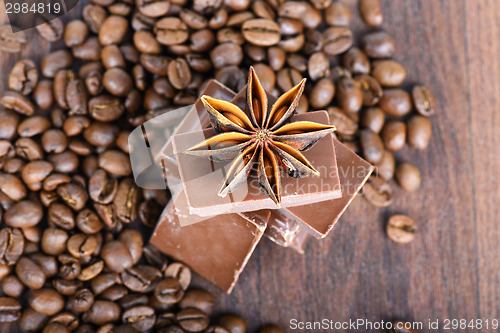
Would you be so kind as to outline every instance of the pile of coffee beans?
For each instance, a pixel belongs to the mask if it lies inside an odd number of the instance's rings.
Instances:
[[[13,66],[8,78],[8,89],[0,97],[0,247],[0,280],[4,296],[0,297],[0,323],[18,321],[22,331],[66,332],[133,332],[138,331],[179,332],[245,332],[245,324],[241,318],[231,315],[221,316],[214,325],[209,322],[214,297],[203,290],[189,290],[190,270],[180,263],[170,262],[144,241],[169,199],[168,192],[140,189],[134,184],[128,153],[128,135],[132,129],[165,112],[193,103],[209,79],[215,78],[237,92],[245,85],[249,66],[253,65],[265,89],[276,96],[288,91],[304,77],[308,78],[306,92],[299,103],[298,112],[326,109],[337,128],[339,139],[376,166],[378,171],[365,187],[364,197],[377,207],[388,207],[393,197],[390,182],[394,177],[402,188],[410,192],[418,189],[422,180],[419,169],[407,162],[396,165],[394,153],[406,146],[421,150],[429,144],[433,127],[428,117],[435,112],[434,96],[423,86],[416,86],[410,93],[400,88],[406,77],[406,69],[394,59],[396,47],[393,37],[378,28],[384,21],[378,0],[360,0],[360,12],[367,25],[376,29],[363,36],[357,46],[350,27],[351,11],[341,0],[290,1],[268,0],[92,0],[83,6],[82,18],[66,22],[56,19],[37,27],[40,37],[55,45],[38,65],[29,59],[22,59]],[[0,28],[0,51],[18,54],[28,42],[24,32],[13,34],[7,25]],[[399,217],[387,226],[391,239],[412,239],[401,226],[409,221]],[[282,332],[271,325],[261,331],[268,333]]]

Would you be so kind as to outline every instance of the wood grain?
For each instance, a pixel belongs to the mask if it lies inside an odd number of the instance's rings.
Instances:
[[[405,150],[397,154],[397,161],[413,161],[423,173],[423,187],[417,192],[409,195],[396,188],[395,203],[382,211],[372,207],[358,197],[329,237],[321,241],[310,240],[304,256],[279,247],[266,240],[260,244],[231,295],[224,294],[198,278],[194,284],[206,287],[217,294],[216,313],[233,312],[241,315],[247,320],[250,333],[264,324],[274,322],[287,329],[292,318],[303,321],[316,321],[326,318],[337,321],[362,318],[372,321],[400,319],[427,323],[428,319],[500,319],[500,259],[498,245],[500,238],[500,193],[498,186],[500,179],[500,158],[498,154],[500,143],[500,39],[500,2],[496,0],[383,0],[384,27],[398,42],[397,59],[408,68],[407,88],[418,82],[426,84],[435,93],[439,111],[433,118],[433,140],[429,149],[423,152]],[[419,232],[415,241],[407,245],[394,244],[384,234],[384,222],[393,213],[407,213],[419,222]],[[48,44],[35,37],[36,31],[29,31],[30,44],[21,55],[0,54],[1,71],[0,92],[5,89],[5,78],[16,59],[30,56],[40,59],[49,48]],[[349,0],[353,15],[353,29],[357,35],[367,31],[358,18],[355,0]],[[71,13],[75,18],[81,9],[81,5]],[[12,332],[12,327],[6,326],[1,331]]]

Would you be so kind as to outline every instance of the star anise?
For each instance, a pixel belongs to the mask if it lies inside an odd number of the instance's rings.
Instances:
[[[247,80],[246,113],[231,102],[220,100],[205,95],[200,98],[209,114],[211,125],[218,134],[187,150],[186,153],[209,158],[214,161],[222,161],[233,160],[219,193],[223,197],[246,181],[252,170],[257,169],[258,182],[262,190],[279,206],[281,205],[281,183],[280,170],[284,170],[291,176],[296,178],[312,175],[319,175],[319,173],[301,152],[311,148],[317,141],[336,130],[335,126],[327,125],[306,121],[288,122],[295,112],[305,85],[305,79],[280,97],[272,107],[268,109],[268,98],[252,66]]]

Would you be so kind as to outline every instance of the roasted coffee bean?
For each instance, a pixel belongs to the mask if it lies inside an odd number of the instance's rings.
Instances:
[[[81,270],[81,265],[77,258],[73,257],[72,255],[66,254],[62,254],[57,257],[60,263],[59,272],[60,277],[66,280],[74,280],[80,274]],[[73,293],[76,292],[78,285],[71,285]]]
[[[330,26],[346,26],[346,27],[350,25],[351,16],[351,12],[348,6],[342,1],[334,1],[332,4],[330,0],[331,5],[325,9],[325,22]],[[315,0],[318,1],[320,0]]]
[[[161,46],[150,31],[142,30],[138,30],[140,31],[135,32],[133,38],[134,44],[137,49],[142,53],[155,54],[160,54],[161,50]]]
[[[49,129],[43,133],[41,139],[42,147],[46,153],[61,153],[65,151],[67,147],[68,143],[67,137],[62,130],[56,129]]]
[[[120,176],[126,176],[130,175],[132,171],[131,168],[130,160],[127,155],[120,151],[114,150],[108,150],[100,154],[98,159],[99,167],[105,170],[113,175]]]
[[[122,231],[117,239],[125,244],[127,244],[129,252],[132,258],[133,263],[135,264],[139,261],[142,256],[143,252],[143,245],[144,247],[142,236],[140,232],[136,230],[132,229],[128,229]]]
[[[361,45],[363,50],[369,57],[374,58],[390,58],[394,56],[396,48],[395,39],[383,31],[366,34],[361,40]]]
[[[381,8],[380,1],[378,0],[360,0],[360,12],[363,19],[366,24],[372,27],[377,27],[382,25],[383,21],[383,16]]]
[[[25,198],[27,194],[26,188],[25,187],[19,178],[13,175],[9,174],[0,173],[0,191],[12,200],[17,201],[21,200]]]
[[[214,296],[208,292],[204,290],[198,289],[191,289],[186,291],[185,295],[179,303],[179,306],[181,309],[194,308],[198,309],[205,313],[205,314],[210,315],[212,312],[214,304]]]
[[[124,111],[124,106],[119,98],[113,96],[105,95],[99,95],[91,99],[88,104],[89,108],[89,113],[93,119],[103,122],[109,122],[114,121],[121,117]]]
[[[28,306],[24,311],[19,321],[19,326],[23,332],[32,332],[39,331],[43,329],[48,319],[48,317],[35,311],[35,310]]]
[[[162,303],[171,305],[177,303],[183,298],[184,294],[184,290],[178,280],[174,278],[167,278],[157,283],[154,292],[156,299]]]
[[[9,323],[17,321],[21,316],[21,312],[22,308],[20,302],[14,298],[8,297],[0,297],[0,323]]]
[[[74,59],[70,52],[67,50],[58,50],[50,53],[42,59],[41,64],[41,71],[44,77],[50,78],[54,78],[55,74],[62,69],[68,69],[73,65]]]
[[[90,256],[96,249],[98,245],[98,240],[94,235],[80,234],[75,234],[69,238],[67,244],[67,248],[68,252],[76,258],[80,258]]]
[[[341,109],[337,107],[332,106],[327,109],[329,115],[330,123],[337,127],[337,133],[341,135],[351,136],[356,134],[358,130],[358,123],[350,117]]]
[[[353,37],[352,32],[349,28],[343,27],[331,27],[324,31],[323,35],[323,39],[324,43],[323,49],[326,54],[333,56],[340,54],[348,50],[352,46],[353,42]]]
[[[44,155],[43,151],[39,144],[33,140],[29,138],[19,138],[15,143],[16,155],[26,160],[35,160],[42,159]]]
[[[248,42],[255,45],[262,46],[270,46],[275,45],[279,42],[281,38],[280,31],[280,27],[277,23],[272,20],[263,18],[257,18],[251,20],[245,21],[242,26],[242,31],[243,35]]]
[[[66,250],[66,245],[68,238],[68,234],[64,230],[57,228],[48,228],[44,230],[41,242],[41,248],[44,253],[51,255],[58,255],[62,253]]]
[[[158,269],[163,272],[167,267],[168,266],[168,262],[166,258],[160,251],[150,244],[148,244],[144,247],[143,252],[144,256],[147,262]]]
[[[384,145],[382,140],[379,135],[378,135],[369,129],[364,129],[360,131],[360,142],[363,155],[370,163],[377,164],[382,158],[384,149]]]
[[[133,265],[133,260],[129,251],[126,244],[125,244],[120,241],[115,240],[109,242],[104,245],[101,251],[101,255],[105,262],[108,268],[115,272],[122,272]]]
[[[164,56],[154,55],[142,54],[140,58],[140,62],[145,69],[151,73],[162,76],[166,76],[168,73],[168,66],[170,59]]]
[[[389,115],[399,117],[403,116],[407,114],[411,111],[412,107],[411,99],[409,94],[405,91],[401,89],[387,89],[383,91],[383,95],[379,102],[378,106],[386,113]]]
[[[100,169],[93,174],[89,181],[89,192],[90,198],[96,202],[103,204],[107,204],[111,202],[114,198],[116,194],[118,187],[118,181],[114,178],[107,174],[105,170]]]
[[[389,238],[394,241],[401,244],[410,242],[414,240],[417,229],[417,224],[413,219],[408,216],[404,215],[394,215],[390,217],[386,226],[386,231]]]
[[[110,15],[103,21],[100,29],[99,30],[99,41],[103,46],[113,44],[118,44],[122,42],[128,30],[128,23],[127,19],[121,16],[115,15]]]
[[[391,180],[394,176],[395,170],[395,161],[393,153],[387,150],[385,150],[383,154],[382,158],[376,165],[376,174],[382,178],[387,181]]]
[[[370,73],[371,69],[371,65],[365,53],[363,53],[359,48],[352,47],[346,52],[342,56],[342,66],[346,68],[349,71],[354,74],[366,74]]]
[[[41,37],[46,40],[50,42],[55,42],[61,39],[63,35],[64,28],[64,24],[61,19],[57,18],[44,18],[43,16],[39,16],[35,19],[45,22],[37,25],[36,28]]]
[[[115,303],[110,301],[100,300],[96,300],[88,311],[83,314],[83,319],[92,323],[96,325],[103,325],[107,323],[119,321],[121,312],[119,305]]]
[[[15,268],[16,274],[23,284],[29,288],[34,289],[38,289],[42,288],[46,281],[46,277],[40,266],[34,261],[26,257],[22,257],[17,263]]]
[[[83,282],[74,279],[75,273],[79,274],[79,264],[74,262],[72,268],[70,264],[63,264],[60,274],[65,278],[59,278],[52,280],[52,285],[57,291],[63,295],[68,296],[74,295],[78,290],[82,288]],[[75,272],[70,271],[75,269]],[[71,279],[65,279],[66,277]]]
[[[199,13],[188,8],[182,8],[179,15],[181,19],[185,24],[191,28],[197,30],[204,29],[208,26],[208,21],[206,17],[205,17]],[[206,31],[210,31],[212,30],[208,30]]]
[[[74,311],[79,312],[84,312],[88,311],[94,302],[94,295],[91,290],[85,288],[85,289],[78,290],[72,297],[70,300],[71,307]]]
[[[31,101],[21,94],[17,92],[13,91],[6,91],[0,98],[0,104],[4,107],[15,111],[23,115],[29,116],[33,115],[34,111],[34,106]]]
[[[188,287],[191,281],[191,272],[189,268],[181,263],[173,263],[169,265],[165,271],[165,277],[169,277],[176,278],[179,282],[183,289],[186,290]]]
[[[61,185],[57,188],[57,193],[62,200],[71,208],[76,211],[82,210],[88,200],[88,196],[86,192],[80,185],[73,183],[69,183]]]
[[[17,62],[12,68],[10,73],[8,77],[8,85],[11,90],[18,92],[24,95],[27,95],[31,93],[35,87],[38,81],[38,72],[36,67],[32,60],[25,59]]]
[[[142,223],[148,227],[152,228],[156,225],[157,219],[157,215],[158,217],[161,213],[162,208],[153,200],[148,200],[143,202],[139,205],[138,212],[138,216]]]
[[[141,14],[145,15],[145,16],[153,18],[163,16],[169,11],[170,6],[170,2],[167,0],[136,0],[136,5]]]
[[[154,32],[159,43],[166,45],[176,45],[181,44],[188,40],[189,36],[189,32],[188,28],[185,23],[178,18],[174,17],[165,17],[156,22],[154,28]]]
[[[0,26],[0,51],[11,53],[19,53],[23,49],[25,44],[26,44],[27,40],[25,33],[14,27],[9,24],[4,25]],[[13,31],[19,31],[14,33]]]
[[[103,273],[98,276],[90,282],[91,287],[93,292],[96,296],[102,293],[103,292],[107,289],[116,284],[121,284],[121,280],[119,275],[116,273]]]
[[[50,120],[45,117],[41,116],[34,115],[34,116],[29,117],[22,121],[19,125],[17,129],[19,136],[24,137],[32,137],[40,134],[48,130],[51,126]]]
[[[29,200],[26,200],[18,202],[8,209],[4,214],[4,220],[6,224],[12,227],[17,228],[22,228],[31,227],[36,225],[40,222],[43,217],[43,211],[42,207],[39,203]]]
[[[406,124],[403,122],[394,120],[390,120],[392,121],[387,122],[382,130],[381,135],[382,140],[384,141],[385,147],[391,151],[397,151],[403,148],[405,144],[406,140]]]
[[[429,116],[435,113],[436,104],[434,95],[424,86],[415,86],[412,91],[413,102],[417,110],[421,115],[425,116]]]
[[[190,309],[184,309],[180,311],[176,314],[176,319],[179,325],[185,330],[191,332],[200,332],[206,329],[209,325],[210,321],[207,315],[201,311],[197,309],[192,308]]]
[[[86,88],[90,95],[94,96],[99,94],[103,91],[104,87],[102,84],[102,73],[99,71],[92,71],[86,76],[84,81],[85,83]]]
[[[372,106],[376,105],[379,101],[383,94],[382,88],[378,82],[370,75],[363,74],[355,77],[355,81],[358,83],[362,93],[362,100],[363,106]]]
[[[245,86],[246,82],[246,77],[242,70],[235,66],[227,66],[229,67],[224,67],[217,71],[215,75],[215,79],[234,91],[239,91]]]
[[[100,231],[103,227],[103,225],[99,218],[95,212],[89,209],[84,209],[77,214],[76,221],[76,226],[83,232],[89,234],[94,234]]]
[[[79,320],[73,313],[65,311],[67,312],[62,312],[52,317],[51,318],[45,330],[47,330],[47,327],[52,327],[56,326],[54,331],[49,332],[70,332],[75,330],[79,325]]]
[[[84,42],[87,37],[89,30],[87,25],[84,21],[80,20],[71,20],[66,26],[64,32],[64,39],[66,46],[71,47],[75,46],[80,45]]]
[[[113,145],[116,139],[119,130],[116,126],[109,123],[92,122],[89,127],[84,130],[83,135],[87,142],[94,146],[99,147],[109,147]]]
[[[308,97],[309,97],[310,103],[313,108],[320,109],[325,107],[330,104],[333,99],[336,91],[335,86],[332,80],[328,78],[323,78],[316,83],[313,87]],[[279,77],[278,75],[278,81]],[[278,84],[279,85],[279,80]]]
[[[419,169],[415,166],[409,163],[403,163],[397,166],[395,175],[396,179],[399,184],[405,191],[410,192],[414,192],[420,187],[421,183],[421,177]]]
[[[153,292],[158,283],[162,277],[161,272],[156,268],[152,266],[142,265],[137,265],[137,266],[127,269],[121,274],[121,278],[125,286],[129,289],[135,292],[148,293]]]
[[[365,199],[373,205],[373,206],[382,208],[387,207],[392,203],[392,189],[390,185],[386,181],[381,178],[375,176],[371,176],[363,188],[362,192]]]
[[[48,209],[47,218],[49,225],[57,227],[68,231],[74,228],[75,224],[74,215],[71,209],[67,205],[57,202],[55,202],[50,205]],[[69,181],[64,183],[60,185],[69,183]]]
[[[286,60],[286,56],[284,51],[281,48],[277,47],[271,47],[267,49],[267,56],[269,65],[274,71],[278,71],[282,69],[284,65]]]
[[[324,77],[329,74],[329,60],[323,52],[316,52],[309,57],[307,65],[309,76],[312,80],[316,80]]]
[[[20,172],[24,167],[26,163],[23,159],[17,158],[11,158],[7,160],[6,160],[4,164],[3,169],[4,172],[12,174]]]
[[[72,48],[73,54],[75,58],[88,61],[96,61],[100,60],[101,56],[102,48],[100,43],[97,37],[88,37],[83,43]]]
[[[82,15],[84,20],[87,24],[88,28],[94,33],[98,33],[103,21],[107,18],[107,13],[105,9],[100,6],[92,4],[87,4],[83,9]]]
[[[347,112],[357,112],[361,109],[363,97],[362,91],[359,84],[354,80],[350,77],[344,76],[337,81],[336,88],[336,99],[339,107],[343,110]]]
[[[0,107],[0,139],[6,139],[10,140],[14,138],[16,134],[16,129],[19,122],[20,118],[19,114],[10,110],[6,110]]]
[[[74,72],[70,70],[63,69],[58,71],[55,75],[53,83],[53,91],[55,100],[60,107],[64,109],[69,109],[66,93],[69,82],[73,81],[75,76]]]
[[[154,326],[156,319],[155,310],[149,306],[142,305],[140,306],[132,307],[123,312],[122,317],[122,322],[129,325],[134,328],[140,332],[148,331]]]
[[[104,67],[107,69],[115,67],[119,67],[123,68],[126,66],[126,62],[121,50],[120,49],[117,45],[109,45],[102,48],[101,53],[101,59]]]
[[[67,136],[71,137],[74,136],[79,135],[85,129],[89,127],[91,123],[90,119],[84,116],[71,116],[66,119],[65,120],[63,124],[63,130]]]
[[[122,97],[127,95],[133,87],[133,81],[131,77],[127,72],[120,68],[112,68],[107,70],[104,74],[103,79],[103,84],[106,90],[113,95]]]
[[[25,287],[19,279],[14,275],[9,275],[2,280],[2,291],[3,291],[5,295],[12,297],[17,298],[21,297],[25,289]]]
[[[11,266],[17,263],[18,259],[22,255],[24,247],[25,240],[23,234],[20,229],[7,227],[0,231],[0,263]]]
[[[371,74],[382,86],[389,87],[395,87],[401,85],[406,77],[406,71],[404,67],[396,61],[392,60],[379,60],[374,62]]]
[[[233,65],[238,66],[242,62],[243,58],[243,52],[241,46],[233,43],[225,43],[217,46],[210,52],[210,56],[213,64],[215,68],[219,68],[227,66],[231,66]]]
[[[179,90],[185,89],[190,83],[192,78],[190,69],[188,64],[185,59],[179,57],[178,59],[171,61],[168,66],[168,78],[173,87]]]
[[[375,133],[380,133],[385,123],[385,115],[383,111],[379,108],[374,107],[363,110],[360,122],[361,127],[371,129]]]
[[[432,134],[432,124],[428,118],[420,115],[416,115],[407,120],[407,141],[411,148],[422,150],[426,149],[429,144]]]
[[[217,324],[223,327],[232,333],[241,332],[246,332],[246,324],[244,320],[240,317],[235,315],[229,314],[228,314],[220,316],[217,320]]]
[[[80,273],[77,278],[82,281],[88,281],[93,279],[97,276],[103,271],[104,267],[104,262],[105,261],[101,260],[96,261],[92,260],[92,262],[88,265],[82,268],[82,269]],[[94,251],[94,253],[99,251],[98,250],[98,246]],[[99,236],[100,234],[96,235]],[[90,257],[85,257],[88,258]]]

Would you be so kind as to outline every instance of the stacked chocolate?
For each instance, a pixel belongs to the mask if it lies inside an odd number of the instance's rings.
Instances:
[[[217,190],[226,182],[225,175],[231,172],[227,162],[189,154],[189,149],[204,140],[213,138],[216,131],[201,98],[189,111],[183,111],[184,117],[164,146],[152,152],[157,165],[164,169],[168,185],[173,193],[173,199],[165,209],[150,240],[153,245],[166,254],[189,265],[192,269],[229,293],[232,289],[255,248],[264,235],[279,245],[292,248],[303,254],[305,244],[310,235],[318,239],[326,237],[373,171],[373,167],[330,134],[325,135],[310,148],[304,150],[304,155],[318,171],[318,175],[297,178],[281,173],[281,196],[278,205],[265,190],[260,190],[256,178],[249,177],[246,185],[230,189],[227,196],[221,197]],[[201,94],[230,102],[248,114],[248,91],[246,87],[237,94],[217,81],[210,81]],[[304,113],[291,116],[290,123],[295,124],[306,122],[329,125],[330,121],[326,111]],[[150,147],[159,146],[151,143],[158,140],[155,132],[146,123],[140,134],[147,137]],[[268,94],[269,106],[275,103],[277,99]],[[157,126],[163,124],[157,118]]]

